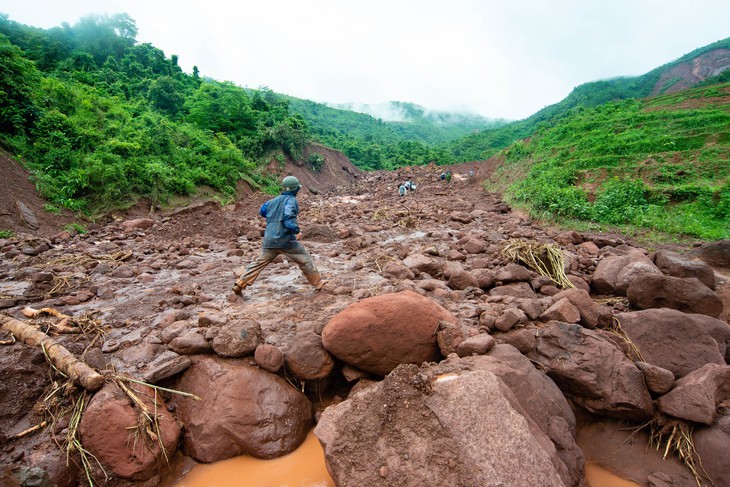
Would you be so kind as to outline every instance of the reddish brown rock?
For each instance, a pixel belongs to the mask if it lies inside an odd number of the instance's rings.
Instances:
[[[302,443],[312,424],[312,409],[310,401],[283,379],[264,370],[244,364],[240,361],[215,357],[195,357],[193,365],[176,381],[175,388],[197,395],[201,400],[197,401],[188,397],[175,396],[176,411],[185,428],[184,447],[186,453],[201,462],[213,462],[244,454],[248,454],[258,458],[274,458],[290,453]]]
[[[443,262],[434,259],[424,254],[414,254],[408,256],[403,260],[403,264],[409,268],[414,272],[419,273],[423,272],[428,274],[432,277],[439,277],[442,275],[444,266]]]
[[[221,327],[211,344],[213,349],[218,355],[225,357],[241,357],[253,353],[259,345],[263,343],[263,338],[260,324],[254,320],[244,319],[233,319]]]
[[[459,343],[456,349],[456,352],[459,357],[464,357],[472,355],[483,355],[489,352],[496,344],[496,340],[489,334],[483,333],[468,338]]]
[[[632,281],[638,276],[648,274],[654,274],[661,275],[661,272],[647,256],[641,250],[633,250],[626,255],[620,256],[612,256],[605,258],[599,262],[594,272],[592,282],[592,286],[598,293],[607,294],[615,294],[621,296],[625,296],[628,288]]]
[[[436,335],[438,344],[441,354],[445,357],[452,353],[455,353],[458,346],[464,339],[460,329],[457,324],[445,321],[441,321],[438,325]]]
[[[285,357],[285,362],[287,369],[298,378],[305,380],[311,380],[322,379],[328,377],[334,368],[335,362],[333,358],[327,350],[323,347],[321,337],[314,333],[308,332],[297,334],[294,338],[292,345],[286,350]]]
[[[129,397],[112,382],[105,385],[100,391],[96,393],[85,410],[79,426],[80,439],[85,449],[95,456],[102,464],[107,466],[119,477],[135,480],[146,480],[167,466],[158,441],[146,441],[143,432],[137,430],[138,440],[130,442],[130,435],[135,433],[142,411],[134,407]],[[159,396],[155,407],[152,389],[140,386],[133,389],[151,411],[157,411],[161,439],[168,457],[172,457],[177,447],[180,429],[175,420],[168,412]]]
[[[634,363],[644,375],[644,378],[648,388],[652,392],[661,395],[669,391],[673,386],[675,382],[674,374],[670,371],[641,361]]]
[[[399,367],[384,380],[343,402],[326,408],[314,432],[322,444],[329,470],[337,486],[392,485],[502,485],[524,485],[561,486],[565,485],[553,461],[559,462],[553,443],[525,413],[508,387],[493,373],[481,370],[448,372],[441,375],[408,364]],[[409,404],[396,410],[389,405]],[[529,463],[530,469],[520,467]]]
[[[644,361],[671,371],[677,377],[682,377],[708,363],[725,364],[730,342],[730,325],[717,319],[704,315],[683,313],[674,309],[660,308],[633,312],[616,314],[615,318],[633,343],[640,351]]]
[[[730,269],[730,239],[726,239],[705,244],[688,252],[685,256],[691,259],[697,258],[705,262],[711,266],[726,269]]]
[[[572,303],[567,297],[558,300],[540,315],[540,319],[545,322],[552,321],[558,321],[566,323],[577,323],[580,321],[581,317],[579,310]]]
[[[674,417],[708,425],[712,425],[717,417],[717,409],[720,404],[730,400],[730,365],[708,364],[692,372],[677,381],[671,391],[659,398],[657,404],[660,411]]]
[[[280,349],[272,345],[266,344],[262,344],[257,347],[254,354],[254,358],[257,364],[262,368],[272,373],[278,373],[284,363],[284,356]]]
[[[138,219],[128,220],[121,223],[122,229],[126,231],[137,229],[149,229],[155,224],[155,220],[148,218],[140,218]]]
[[[713,269],[710,265],[700,260],[693,260],[675,252],[664,250],[658,250],[654,256],[654,262],[664,275],[681,278],[697,278],[710,289],[714,289],[716,281]]]
[[[724,451],[730,443],[730,416],[726,415],[721,417],[711,426],[707,428],[695,428],[692,437],[696,453],[699,457],[703,472],[715,486],[719,486],[724,485],[730,478],[730,455],[717,454]]]
[[[440,355],[434,332],[440,321],[458,322],[453,315],[435,302],[412,291],[404,291],[399,293],[383,295],[366,299],[348,306],[329,321],[322,332],[322,339],[325,348],[339,359],[363,370],[380,375],[386,375],[398,365],[402,363],[411,363],[418,364],[439,359]]]
[[[497,330],[505,332],[510,330],[518,324],[526,322],[527,318],[526,314],[519,308],[506,308],[496,319],[494,325]]]
[[[689,278],[683,278],[659,275],[642,275],[633,280],[627,291],[627,296],[632,309],[667,308],[676,309],[685,313],[702,314],[717,318],[723,313],[723,303],[719,296],[695,277]]]
[[[586,329],[579,325],[553,322],[539,331],[535,353],[535,358],[566,395],[570,397],[582,407],[593,413],[640,421],[647,420],[653,416],[654,406],[644,381],[642,372],[619,350],[595,331]]]
[[[454,273],[449,276],[448,284],[452,289],[461,290],[467,289],[469,287],[479,288],[479,282],[476,277],[467,271],[462,270]]]
[[[588,292],[581,289],[570,289],[563,291],[554,296],[555,301],[566,297],[574,307],[575,306],[579,313],[580,317],[580,324],[587,328],[592,329],[598,325],[599,317],[599,306],[593,301]]]

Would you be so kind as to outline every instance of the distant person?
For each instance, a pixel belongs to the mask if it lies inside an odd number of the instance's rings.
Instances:
[[[446,177],[446,172],[442,172],[439,177],[439,178],[441,181],[445,181]]]
[[[280,195],[264,203],[259,210],[259,214],[266,219],[266,226],[260,255],[246,267],[245,271],[236,281],[232,289],[235,294],[241,296],[243,290],[254,283],[261,271],[271,263],[278,255],[282,254],[299,266],[305,278],[318,291],[323,290],[325,285],[310,255],[305,248],[297,239],[300,229],[297,219],[299,211],[299,206],[296,196],[302,186],[297,178],[293,176],[286,176],[282,182],[282,191]]]
[[[469,171],[469,177],[470,179],[473,178],[475,173],[473,169]]]
[[[412,182],[411,181],[410,187],[410,191],[415,193],[416,191],[416,183]]]
[[[405,186],[406,190],[410,190],[411,188],[411,184],[412,184],[410,180],[408,180],[402,185]]]
[[[405,184],[399,186],[399,191],[398,189],[399,194],[401,197],[405,196],[407,190],[405,186]]]
[[[452,175],[450,170],[447,170],[445,176],[445,178],[447,183],[450,183],[452,176]]]

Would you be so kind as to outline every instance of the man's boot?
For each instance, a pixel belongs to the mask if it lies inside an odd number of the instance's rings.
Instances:
[[[311,285],[319,292],[326,294],[334,294],[333,290],[326,281],[322,280],[321,275],[317,272],[305,276]]]
[[[319,291],[324,285],[325,284],[323,280],[322,281],[321,276],[319,272],[314,272],[316,273],[309,274],[305,274],[305,277],[308,281],[315,289]]]
[[[242,296],[243,289],[244,290],[247,286],[247,284],[239,280],[237,280],[232,288],[232,292],[238,296]]]

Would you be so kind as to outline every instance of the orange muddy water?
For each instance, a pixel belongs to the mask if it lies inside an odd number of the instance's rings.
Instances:
[[[274,459],[264,460],[246,456],[241,456],[210,464],[198,464],[180,480],[174,485],[177,487],[336,487],[325,468],[323,449],[311,430],[303,444],[295,451],[285,456]]]
[[[585,469],[586,480],[590,487],[640,487],[640,484],[622,478],[606,470],[595,464],[587,463]]]
[[[210,464],[198,464],[180,480],[173,487],[336,487],[326,469],[323,452],[317,439],[311,431],[301,446],[290,454],[276,459],[264,460],[246,456],[241,456]],[[623,479],[597,465],[588,463],[585,468],[586,479],[590,487],[639,487],[637,483]]]

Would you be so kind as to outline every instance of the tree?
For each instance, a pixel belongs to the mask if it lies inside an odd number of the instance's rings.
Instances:
[[[11,43],[5,35],[0,34],[0,132],[12,134],[21,134],[32,125],[37,110],[33,100],[33,93],[40,80],[40,75],[32,62],[24,58],[22,51]]]
[[[181,83],[169,76],[166,76],[156,79],[151,82],[149,90],[148,98],[154,107],[173,117],[177,115],[183,107],[185,100],[183,93],[181,92],[182,88]]]

